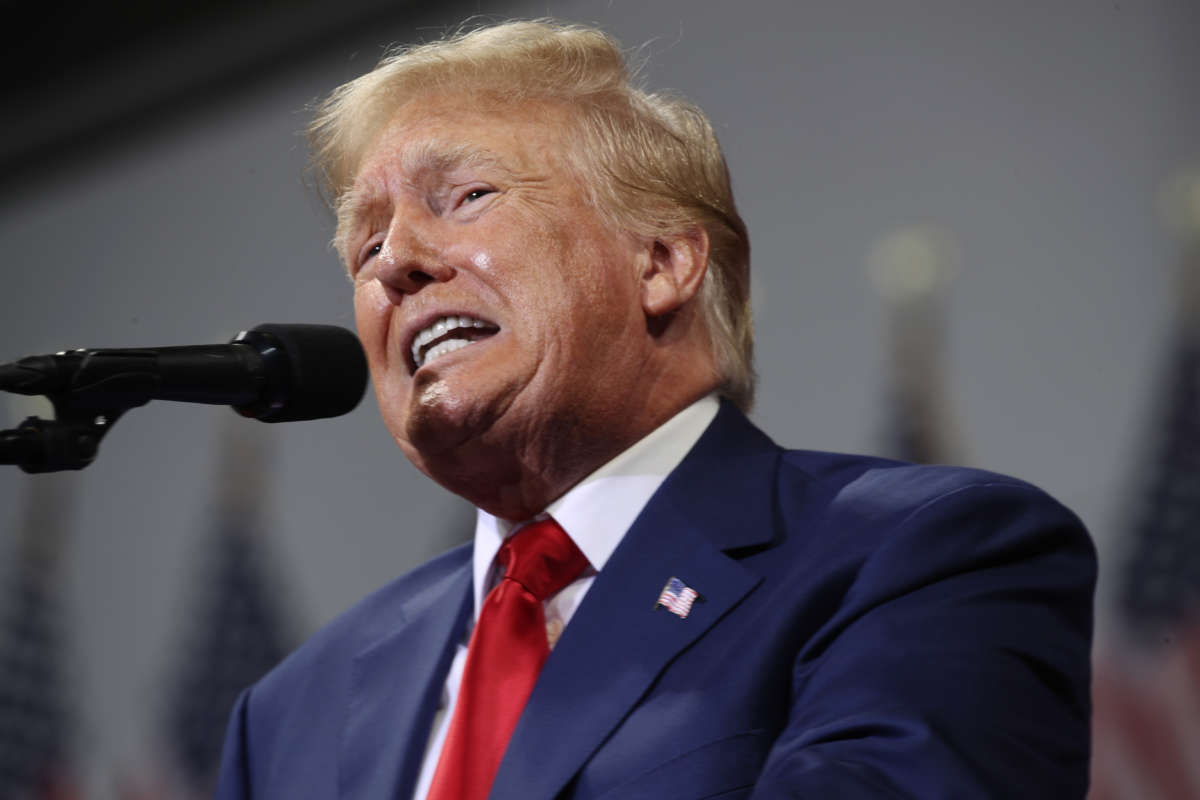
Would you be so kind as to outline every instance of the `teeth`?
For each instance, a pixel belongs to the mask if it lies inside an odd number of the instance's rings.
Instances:
[[[411,353],[415,364],[418,368],[434,359],[472,343],[472,340],[455,338],[437,344],[422,355],[421,350],[428,344],[452,331],[462,328],[488,328],[494,326],[482,320],[464,316],[447,316],[439,319],[418,333],[412,342]]]
[[[441,356],[467,346],[470,342],[460,339],[452,339],[440,343],[431,348],[426,354],[422,363],[428,363]]]

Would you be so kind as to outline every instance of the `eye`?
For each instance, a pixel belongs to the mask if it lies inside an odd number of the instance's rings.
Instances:
[[[458,205],[463,206],[473,203],[483,198],[488,195],[495,193],[496,190],[489,187],[484,186],[471,189],[460,195]]]
[[[378,241],[361,250],[357,261],[353,266],[354,268],[352,274],[356,274],[371,260],[381,252],[382,246],[382,242]]]

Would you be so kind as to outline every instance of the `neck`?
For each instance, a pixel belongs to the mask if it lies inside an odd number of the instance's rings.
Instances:
[[[626,394],[619,405],[600,413],[550,416],[529,426],[520,436],[478,437],[466,448],[443,454],[436,464],[426,462],[422,469],[439,484],[496,517],[514,522],[528,519],[541,512],[575,485],[716,387],[715,377],[705,382],[694,382],[688,391],[677,376],[664,374],[657,380],[643,384],[639,391]]]

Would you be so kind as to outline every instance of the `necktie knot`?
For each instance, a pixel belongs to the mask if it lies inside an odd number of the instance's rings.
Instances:
[[[588,565],[587,559],[556,521],[548,517],[524,527],[504,542],[497,556],[497,561],[505,570],[504,578],[515,581],[532,594],[539,602],[543,602],[576,579]]]

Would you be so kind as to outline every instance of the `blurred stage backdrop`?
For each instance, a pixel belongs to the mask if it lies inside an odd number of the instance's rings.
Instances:
[[[1200,651],[1195,614],[1200,593],[1200,177],[1200,7],[1192,0],[1012,2],[863,0],[719,3],[714,0],[487,2],[185,2],[156,5],[129,1],[67,9],[12,30],[3,75],[7,121],[0,131],[0,361],[78,346],[130,347],[219,342],[260,321],[352,324],[349,286],[328,246],[333,223],[304,178],[306,105],[375,63],[387,44],[431,38],[474,14],[490,20],[548,15],[601,25],[646,58],[649,85],[681,91],[709,111],[723,141],[752,238],[760,384],[756,421],[784,445],[962,462],[1019,476],[1042,486],[1084,517],[1101,551],[1093,798],[1200,798],[1200,708]],[[0,797],[129,799],[204,796],[232,695],[287,650],[373,588],[470,535],[471,509],[417,474],[390,441],[371,396],[348,418],[272,427],[237,417],[226,408],[153,403],[122,418],[87,471],[43,476],[0,470]],[[48,409],[14,401],[0,406],[0,428]]]

